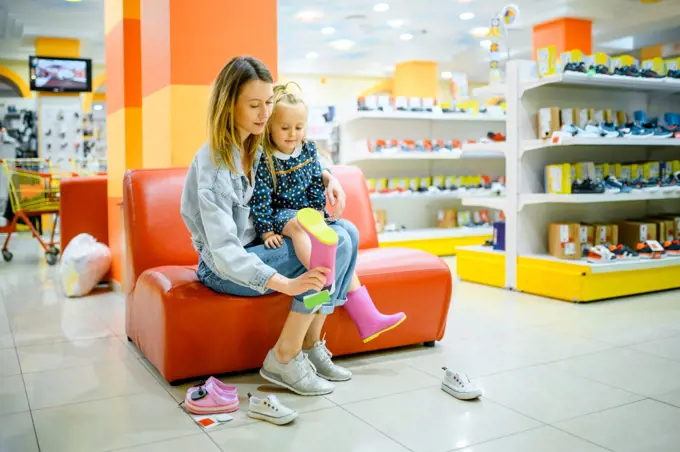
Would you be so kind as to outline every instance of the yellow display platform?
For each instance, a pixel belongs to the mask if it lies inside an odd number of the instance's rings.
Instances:
[[[457,275],[461,280],[471,282],[502,288],[506,287],[506,263],[505,254],[499,251],[495,251],[489,247],[477,246],[458,249],[456,265]]]
[[[408,240],[398,241],[380,242],[380,247],[391,247],[410,248],[422,250],[438,256],[449,256],[456,255],[459,247],[475,245],[479,245],[485,242],[486,240],[491,239],[491,235],[480,235],[478,236],[450,237],[443,238],[421,239]]]
[[[517,290],[528,293],[571,302],[586,302],[672,289],[680,288],[680,258],[668,257],[658,260],[644,260],[606,264],[589,264],[584,262],[562,261],[547,256],[545,257],[519,257],[517,264]]]

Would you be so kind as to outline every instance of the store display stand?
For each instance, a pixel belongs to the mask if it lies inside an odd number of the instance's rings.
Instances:
[[[544,170],[546,165],[567,162],[595,161],[596,163],[680,159],[680,139],[605,139],[537,140],[537,113],[540,108],[556,106],[563,108],[606,108],[625,111],[646,110],[650,116],[663,117],[664,111],[677,111],[680,98],[680,82],[669,80],[664,81],[607,76],[587,76],[580,74],[559,74],[540,79],[528,77],[530,62],[513,61],[508,63],[505,86],[493,88],[493,94],[504,92],[507,103],[506,161],[507,193],[503,207],[497,199],[466,199],[464,203],[502,207],[506,215],[506,248],[503,252],[473,247],[458,249],[457,270],[459,279],[574,302],[586,302],[676,288],[680,288],[680,257],[604,263],[558,259],[547,254],[547,231],[549,222],[614,222],[647,215],[680,212],[680,197],[679,193],[587,194],[544,194]]]
[[[459,149],[444,153],[423,151],[387,152],[369,152],[368,140],[384,139],[389,140],[456,139],[463,143],[485,137],[489,131],[505,133],[505,115],[490,113],[477,114],[459,113],[356,111],[348,111],[342,116],[347,119],[340,125],[340,162],[360,167],[367,178],[382,178],[484,175],[497,178],[505,175],[504,143],[487,143],[465,144]],[[474,227],[436,228],[438,213],[442,208],[461,209],[467,197],[480,195],[453,191],[434,193],[371,194],[374,209],[387,211],[388,223],[405,226],[407,230],[381,233],[379,239],[381,247],[406,247],[424,250],[440,256],[454,255],[460,246],[481,245],[493,235],[491,226]],[[480,210],[475,207],[466,210]]]

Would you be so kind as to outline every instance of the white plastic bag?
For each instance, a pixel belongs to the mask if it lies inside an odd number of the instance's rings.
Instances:
[[[71,240],[62,254],[60,268],[61,281],[65,294],[69,297],[78,297],[86,295],[99,283],[109,270],[111,265],[111,253],[108,247],[102,243],[98,243],[94,237],[85,233],[78,235]]]

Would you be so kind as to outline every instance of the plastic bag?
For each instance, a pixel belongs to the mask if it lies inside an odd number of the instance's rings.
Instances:
[[[96,241],[94,237],[85,233],[78,235],[71,240],[62,254],[60,268],[60,273],[63,290],[68,297],[78,297],[88,295],[107,273],[111,265],[111,252],[107,246]]]

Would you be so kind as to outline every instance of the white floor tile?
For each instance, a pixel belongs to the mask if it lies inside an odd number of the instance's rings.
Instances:
[[[630,348],[639,351],[647,353],[663,358],[665,358],[680,362],[680,336],[676,336],[670,338],[632,345]]]
[[[28,411],[29,407],[26,396],[26,392],[24,386],[22,375],[12,375],[14,376],[0,377],[0,416],[3,415]]]
[[[124,359],[119,361],[99,362],[90,365],[23,374],[29,401],[32,409],[41,409],[57,406],[150,392],[170,399],[169,395],[141,363],[135,359]]]
[[[641,395],[651,397],[671,392],[680,388],[680,363],[656,357],[645,353],[627,349],[615,349],[569,359],[555,363],[555,367],[570,372],[622,389]]]
[[[0,350],[0,377],[20,374],[21,372],[19,365],[19,363],[15,349],[11,348],[9,349],[4,349]]]
[[[201,434],[144,445],[121,449],[118,449],[114,452],[220,452],[220,448],[212,441],[208,435],[201,433]]]
[[[662,402],[673,405],[680,408],[680,390],[679,390],[653,397],[655,399]]]
[[[23,412],[21,413],[0,416],[0,451],[5,452],[39,452],[30,412]]]
[[[27,373],[81,366],[102,362],[117,361],[127,358],[135,358],[136,356],[131,350],[127,349],[120,339],[116,337],[93,339],[18,347],[17,351],[23,372]]]
[[[381,363],[354,367],[350,368],[353,374],[352,380],[345,382],[335,383],[336,389],[331,393],[326,398],[339,405],[370,399],[432,386],[438,386],[442,381],[413,368],[404,365],[400,363]]]
[[[545,426],[499,439],[487,442],[457,451],[458,452],[607,452],[608,450],[549,426]]]
[[[6,315],[0,313],[0,350],[14,347],[14,343],[13,338],[10,327],[9,321]],[[2,306],[2,302],[0,302],[0,309]]]
[[[642,451],[667,452],[677,452],[680,447],[680,409],[666,404],[650,400],[645,400],[628,405],[607,410],[554,425],[558,428],[614,451],[619,452],[638,452]]]
[[[535,428],[542,424],[485,399],[469,402],[458,401],[437,387],[419,390],[347,405],[344,408],[413,451],[418,452],[444,452]]]
[[[492,376],[475,379],[474,383],[483,391],[484,397],[542,422],[550,424],[640,400],[641,396],[575,375],[566,373],[553,365],[542,365],[513,371],[505,372]]]
[[[35,426],[42,452],[97,452],[134,446],[197,434],[203,430],[170,398],[150,393],[141,394],[37,410],[33,412]]]
[[[332,408],[300,415],[294,422],[284,427],[277,426],[264,422],[260,422],[232,429],[225,429],[210,434],[224,452],[288,452],[311,451],[338,452],[358,451],[407,452],[407,449],[350,414],[341,408]]]
[[[35,311],[35,313],[23,315],[11,320],[15,343],[17,347],[32,345],[45,344],[106,337],[115,335],[96,315],[87,312],[79,313],[64,312],[56,316],[49,312],[43,311]]]

